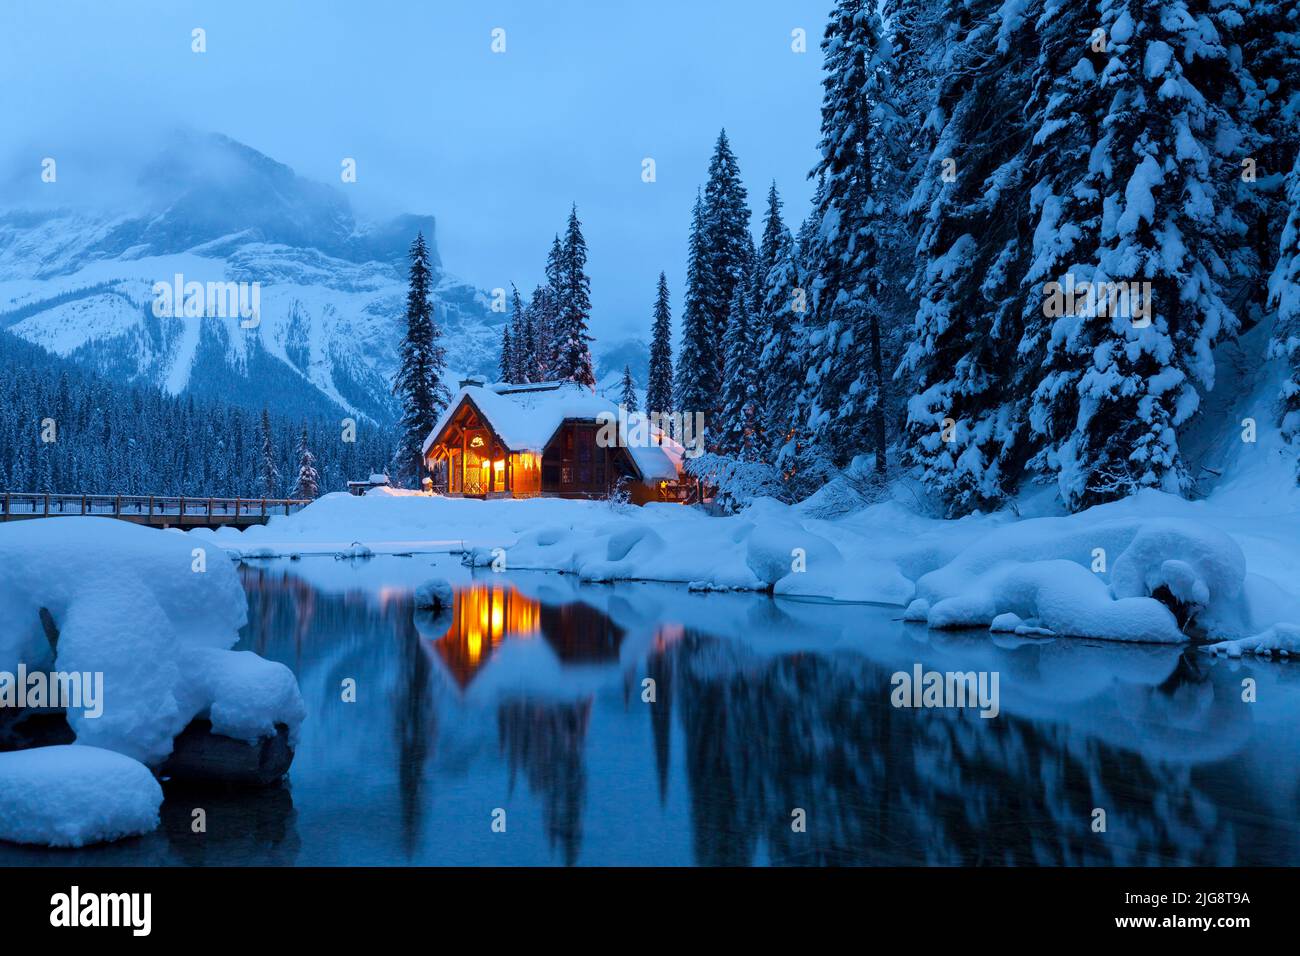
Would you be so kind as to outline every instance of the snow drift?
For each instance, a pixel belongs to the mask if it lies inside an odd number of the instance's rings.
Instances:
[[[248,653],[230,651],[246,618],[246,600],[232,564],[219,549],[208,551],[183,534],[145,528],[107,518],[67,517],[0,525],[0,617],[8,625],[0,633],[0,671],[15,672],[20,662],[30,670],[103,674],[102,715],[69,708],[66,717],[77,738],[70,757],[33,751],[0,754],[0,782],[21,777],[36,801],[51,800],[50,816],[35,815],[30,833],[12,823],[7,833],[68,845],[139,830],[147,787],[133,780],[142,772],[157,789],[145,765],[158,767],[171,752],[174,737],[197,717],[209,719],[214,733],[249,741],[275,733],[277,723],[288,725],[292,742],[305,712],[295,677],[285,666]],[[112,816],[118,790],[132,798],[125,816]],[[122,755],[119,762],[80,755],[105,751]],[[105,804],[99,809],[89,795],[99,791]]]
[[[98,748],[74,745],[45,747],[0,755],[0,840],[63,847],[77,847],[152,831],[158,824],[163,791],[146,766],[126,756]]]

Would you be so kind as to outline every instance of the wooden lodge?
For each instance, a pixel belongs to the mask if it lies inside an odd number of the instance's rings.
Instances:
[[[544,496],[575,498],[606,497],[623,487],[634,503],[681,500],[687,483],[681,481],[681,447],[659,433],[646,447],[631,447],[631,441],[598,441],[603,425],[608,436],[608,420],[618,415],[617,405],[572,382],[522,385],[488,385],[469,379],[462,386],[425,442],[423,450],[434,492],[456,497],[517,498]]]

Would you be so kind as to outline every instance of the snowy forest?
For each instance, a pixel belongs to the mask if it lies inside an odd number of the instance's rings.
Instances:
[[[691,214],[689,260],[674,356],[665,281],[654,291],[647,409],[705,411],[709,453],[691,464],[735,504],[761,494],[797,501],[840,475],[866,495],[900,469],[919,477],[949,516],[996,508],[1028,481],[1055,482],[1064,505],[1073,511],[1149,488],[1187,495],[1195,482],[1180,450],[1180,435],[1215,384],[1214,347],[1264,322],[1273,323],[1271,354],[1291,368],[1273,410],[1289,440],[1300,430],[1300,185],[1297,74],[1300,64],[1300,4],[1293,2],[1135,2],[840,0],[825,27],[822,123],[814,207],[791,229],[775,182],[764,200],[757,244],[739,161],[722,131]],[[590,361],[581,359],[590,304],[576,212],[547,260],[547,281],[525,306],[514,293],[514,320],[502,342],[501,375],[510,382],[562,377],[590,384]]]
[[[298,421],[264,410],[260,415],[238,406],[167,395],[157,388],[111,383],[0,329],[0,488],[58,494],[191,495],[210,497],[308,497],[345,488],[347,479],[362,478],[392,459],[391,437],[384,431],[358,422],[354,442],[341,441],[343,426],[336,420]],[[30,438],[19,435],[19,423],[38,423],[48,420],[57,431],[29,430]]]

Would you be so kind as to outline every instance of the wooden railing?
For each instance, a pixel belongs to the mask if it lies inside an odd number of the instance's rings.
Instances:
[[[201,523],[204,519],[226,524],[264,519],[273,515],[289,515],[312,502],[308,499],[244,498],[226,498],[183,496],[99,495],[72,495],[14,492],[4,492],[0,497],[0,520],[46,516],[75,515],[93,515],[123,518],[151,523]]]

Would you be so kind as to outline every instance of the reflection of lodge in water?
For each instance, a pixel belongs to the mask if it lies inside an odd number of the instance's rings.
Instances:
[[[442,636],[432,641],[432,646],[462,690],[489,663],[494,653],[508,639],[532,639],[541,633],[563,664],[587,664],[617,661],[619,648],[625,632],[598,610],[579,602],[556,606],[543,604],[508,585],[471,585],[455,593],[450,625]]]

